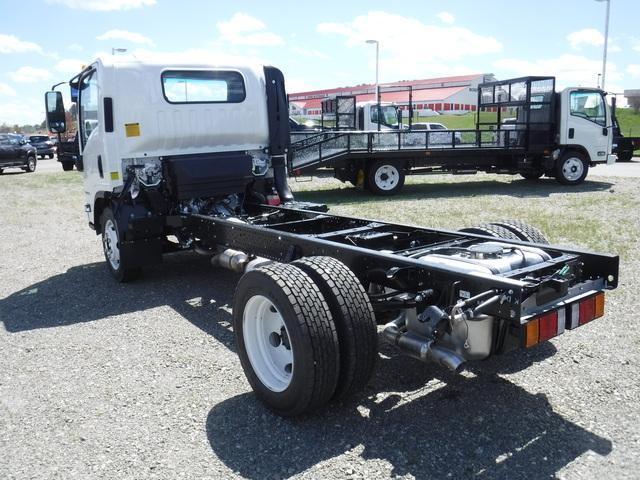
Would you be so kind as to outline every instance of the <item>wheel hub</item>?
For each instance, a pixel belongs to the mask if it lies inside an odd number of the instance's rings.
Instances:
[[[294,366],[293,351],[288,332],[282,316],[270,299],[262,295],[255,295],[247,301],[243,315],[243,329],[244,345],[250,362],[257,377],[266,387],[275,392],[282,392],[288,387],[291,381]]]
[[[575,181],[579,179],[582,175],[584,171],[584,167],[583,163],[580,159],[575,157],[571,157],[566,160],[563,165],[562,171],[566,179],[570,181]]]
[[[399,171],[395,166],[391,165],[381,165],[376,171],[375,176],[375,180],[376,186],[382,190],[391,190],[398,184],[399,178]]]
[[[103,235],[103,247],[105,256],[114,270],[118,270],[120,263],[120,256],[119,252],[117,232],[113,221],[110,219],[105,223]]]

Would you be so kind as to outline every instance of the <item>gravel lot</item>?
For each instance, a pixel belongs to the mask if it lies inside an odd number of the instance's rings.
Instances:
[[[621,286],[607,296],[606,317],[530,351],[521,351],[474,365],[458,377],[384,349],[374,376],[363,396],[304,419],[285,420],[270,414],[252,395],[235,354],[229,311],[237,274],[211,268],[201,256],[185,254],[167,258],[163,265],[148,270],[140,282],[119,286],[107,276],[98,239],[86,226],[79,174],[40,171],[35,174],[7,174],[0,176],[0,331],[0,478],[315,478],[585,478],[637,479],[640,468],[640,327],[637,320],[640,234],[640,190],[637,178],[591,177],[583,186],[569,190],[550,180],[534,184],[498,176],[415,178],[407,186],[406,195],[394,200],[373,199],[326,178],[292,184],[304,198],[336,204],[335,211],[432,225],[457,227],[491,218],[519,217],[540,222],[553,241],[608,249],[621,255]]]

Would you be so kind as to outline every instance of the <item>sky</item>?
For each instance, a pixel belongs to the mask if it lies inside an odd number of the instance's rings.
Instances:
[[[99,0],[0,0],[0,123],[35,124],[44,120],[43,94],[52,84],[67,80],[99,55],[111,55],[112,48],[121,48],[140,59],[152,56],[205,60],[220,64],[255,62],[273,65],[284,71],[288,92],[375,82],[375,45],[365,43],[369,39],[378,40],[380,49],[379,72],[381,83],[469,73],[493,73],[500,79],[528,75],[555,75],[559,86],[596,86],[602,67],[606,2],[591,0],[456,0],[348,1],[324,0],[320,2],[283,1]],[[640,31],[636,28],[640,12],[640,0],[612,0],[605,90],[616,92],[640,87]]]

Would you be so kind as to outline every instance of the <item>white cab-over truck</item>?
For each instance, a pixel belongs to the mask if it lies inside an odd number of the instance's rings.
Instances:
[[[549,246],[539,230],[514,220],[487,223],[455,232],[328,214],[326,206],[296,201],[288,188],[286,170],[289,142],[288,108],[283,75],[276,67],[222,66],[207,64],[146,62],[125,58],[111,57],[94,61],[70,81],[73,101],[77,102],[79,139],[77,165],[83,176],[89,225],[101,236],[107,269],[118,282],[133,281],[145,266],[160,262],[165,254],[188,250],[207,256],[214,265],[242,273],[233,298],[233,326],[242,367],[257,396],[274,411],[289,416],[308,412],[363,389],[374,371],[380,337],[404,353],[424,361],[433,361],[457,373],[467,361],[477,361],[515,349],[532,347],[603,316],[605,291],[617,287],[618,257]],[[52,132],[65,132],[65,111],[60,91],[46,92],[47,120]]]

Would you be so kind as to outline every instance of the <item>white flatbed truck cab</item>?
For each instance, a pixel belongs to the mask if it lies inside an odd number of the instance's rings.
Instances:
[[[144,266],[160,262],[164,254],[189,250],[209,257],[212,264],[242,273],[233,300],[233,327],[242,368],[257,396],[278,414],[290,416],[306,413],[361,390],[371,377],[378,354],[378,325],[382,325],[381,337],[402,352],[424,361],[433,361],[457,373],[466,361],[475,361],[520,348],[530,348],[603,316],[605,291],[617,287],[618,257],[549,246],[540,231],[515,220],[494,222],[454,232],[332,215],[325,206],[296,201],[287,186],[286,157],[289,152],[289,122],[284,79],[278,68],[148,62],[115,58],[94,62],[69,82],[79,115],[79,166],[83,173],[89,222],[101,237],[108,272],[120,283],[136,279]],[[49,129],[60,134],[67,129],[61,92],[51,91],[45,94]]]

